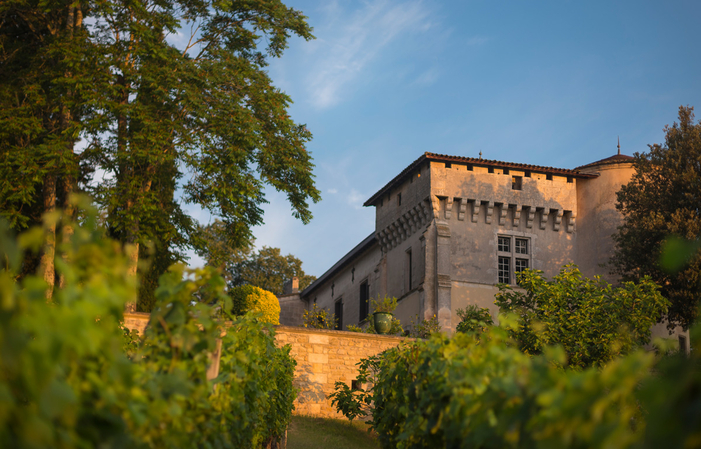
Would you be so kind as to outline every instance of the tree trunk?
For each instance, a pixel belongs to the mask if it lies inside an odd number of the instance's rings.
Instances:
[[[46,231],[40,265],[40,271],[47,284],[47,289],[44,295],[49,302],[53,295],[55,279],[55,268],[54,263],[56,240],[56,223],[54,217],[48,217],[48,223],[45,223]],[[56,208],[56,177],[55,173],[48,173],[45,178],[43,190],[44,214],[52,214]]]
[[[74,233],[75,207],[71,202],[71,195],[76,189],[76,178],[79,167],[74,152],[74,142],[71,137],[66,146],[66,150],[71,161],[64,171],[63,188],[63,197],[64,219],[62,220],[61,235],[61,242],[65,245],[69,244]],[[81,27],[83,18],[80,2],[68,7],[66,27],[71,39],[73,38],[75,29]],[[61,129],[64,131],[68,129],[73,118],[72,110],[65,103],[62,107],[61,122]],[[61,273],[59,277],[58,285],[61,290],[65,285],[65,275]],[[66,94],[66,100],[70,104],[74,93],[69,89]],[[64,261],[68,263],[69,259],[65,251],[61,256]],[[65,75],[67,79],[72,76],[71,71],[66,71]]]
[[[134,287],[130,301],[125,304],[125,312],[136,312],[136,308],[138,296],[137,269],[138,265],[139,245],[138,241],[133,243],[129,243],[124,247],[128,258],[128,269],[127,273],[134,283]]]
[[[70,244],[74,231],[74,223],[76,212],[75,206],[71,203],[70,198],[71,194],[75,191],[75,178],[71,175],[67,175],[63,184],[64,206],[64,214],[61,229],[61,243],[66,247]],[[58,285],[59,289],[63,289],[65,285],[65,275],[60,272]],[[68,254],[64,251],[61,256],[65,263],[69,263],[70,261]]]
[[[126,111],[129,99],[129,87],[125,76],[121,73],[117,78],[117,83],[120,88],[118,103],[120,108],[117,114],[117,152],[119,163],[117,178],[117,188],[119,192],[125,195],[127,199],[125,203],[126,215],[129,216],[134,204],[131,190],[129,186],[133,172],[132,167],[133,161],[129,158],[127,144],[128,122]],[[125,312],[135,312],[137,303],[138,291],[137,273],[139,253],[139,244],[138,240],[139,230],[138,218],[134,220],[127,228],[124,249],[127,259],[127,274],[134,286],[131,299],[125,305]]]

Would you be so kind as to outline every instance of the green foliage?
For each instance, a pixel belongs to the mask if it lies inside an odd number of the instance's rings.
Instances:
[[[698,193],[701,189],[701,123],[694,123],[693,107],[679,107],[679,122],[665,128],[665,143],[650,145],[648,153],[636,153],[633,163],[635,170],[630,182],[618,192],[616,208],[624,215],[624,221],[614,239],[616,246],[615,253],[611,261],[616,273],[622,275],[625,280],[636,280],[648,275],[662,287],[662,295],[672,301],[667,314],[669,328],[680,325],[687,329],[696,319],[698,308],[701,301],[701,254],[698,241],[701,236],[701,197]],[[665,245],[671,250],[670,259],[661,255]],[[666,240],[674,235],[672,243]]]
[[[158,286],[160,277],[167,272],[168,268],[173,264],[183,261],[182,254],[170,247],[169,242],[158,241],[148,243],[139,247],[139,284],[138,297],[136,311],[150,313],[157,303],[155,292]]]
[[[374,312],[380,312],[393,313],[397,306],[397,299],[393,297],[389,297],[385,296],[384,298],[380,299],[381,298],[371,300],[372,310]]]
[[[288,425],[295,393],[292,383],[295,362],[289,355],[289,347],[276,348],[273,328],[251,313],[234,319],[230,328],[224,328],[220,309],[206,305],[211,302],[231,307],[231,300],[224,293],[225,282],[212,269],[190,270],[176,264],[162,277],[156,293],[157,302],[143,337],[122,327],[124,305],[137,289],[128,273],[128,262],[118,243],[107,238],[97,225],[94,213],[89,215],[62,249],[71,261],[57,260],[57,269],[65,278],[64,286],[56,291],[52,301],[47,303],[44,294],[46,283],[36,276],[26,276],[18,283],[15,278],[22,259],[22,252],[40,247],[46,230],[34,229],[15,239],[1,228],[0,307],[0,441],[1,447],[111,447],[120,448],[143,447],[174,448],[184,447],[257,448],[280,438]],[[210,380],[206,373],[220,340],[222,351],[219,375]],[[193,294],[206,295],[201,302],[193,302]]]
[[[314,281],[317,277],[305,274],[302,268],[302,261],[290,254],[283,256],[279,248],[264,247],[256,253],[253,249],[253,238],[239,246],[227,236],[225,224],[219,220],[215,220],[211,225],[199,227],[199,236],[196,247],[197,253],[207,260],[207,265],[219,269],[230,287],[245,285],[253,285],[278,295],[282,295],[284,282],[294,277],[298,277],[300,290],[304,289]]]
[[[384,448],[435,447],[471,448],[548,447],[629,447],[641,437],[643,425],[634,392],[639,381],[646,377],[654,359],[652,354],[638,352],[624,359],[614,361],[601,370],[594,368],[581,371],[565,371],[557,367],[565,358],[562,350],[549,349],[539,356],[528,356],[508,344],[508,334],[505,329],[493,327],[486,330],[486,338],[481,339],[475,334],[457,333],[454,337],[436,336],[388,351],[382,361],[374,390],[375,408],[372,421]]]
[[[13,229],[21,230],[38,223],[42,215],[59,207],[70,209],[70,193],[88,192],[105,212],[110,237],[137,246],[153,243],[156,253],[148,270],[139,269],[142,280],[140,310],[151,310],[157,279],[173,261],[183,261],[186,247],[201,247],[200,226],[180,207],[182,202],[197,204],[219,220],[227,241],[237,248],[244,247],[252,239],[251,228],[262,223],[266,184],[287,195],[294,216],[306,223],[312,218],[308,203],[320,201],[320,194],[314,183],[312,158],[305,145],[313,138],[306,126],[294,122],[287,112],[292,99],[273,85],[265,67],[271,58],[281,57],[290,36],[313,39],[304,15],[278,0],[232,2],[177,0],[156,0],[77,2],[15,0],[0,3],[0,178],[0,215],[9,221]],[[53,279],[52,255],[57,235],[52,232],[46,240],[46,279]],[[166,36],[191,32],[190,36],[174,40]],[[86,148],[74,148],[82,137],[88,144]],[[182,200],[175,197],[176,186],[181,186]],[[97,183],[92,179],[95,173],[105,175]]]
[[[440,333],[442,330],[440,323],[439,323],[437,318],[434,314],[429,320],[423,319],[420,321],[418,321],[418,315],[416,318],[416,322],[412,320],[412,324],[411,329],[408,336],[412,338],[420,338],[425,339],[436,333]]]
[[[336,407],[337,411],[341,413],[352,423],[353,419],[358,417],[362,417],[366,415],[364,408],[365,404],[365,397],[367,397],[367,392],[362,390],[352,389],[344,382],[336,381],[334,387],[335,391],[327,397],[332,400],[331,405]]]
[[[315,302],[311,310],[305,310],[303,316],[303,321],[304,327],[316,328],[317,329],[334,329],[337,321],[335,314],[329,312],[325,309],[317,307]]]
[[[652,353],[638,350],[603,366],[577,370],[561,369],[566,357],[561,347],[546,347],[541,355],[529,356],[510,344],[509,331],[518,326],[517,317],[500,315],[501,327],[488,327],[483,336],[473,333],[457,333],[451,338],[441,335],[411,343],[386,351],[378,361],[373,394],[373,424],[383,448],[390,449],[449,447],[454,448],[628,448],[697,447],[701,431],[701,389],[701,356],[694,350],[689,357],[680,355],[658,358]],[[701,325],[692,329],[692,347],[701,343]]]
[[[464,332],[462,333],[473,332],[482,333],[486,331],[487,327],[494,325],[489,309],[485,308],[480,308],[475,305],[468,305],[466,308],[457,310],[456,312],[461,321],[456,327],[456,332]]]
[[[283,294],[283,283],[297,276],[299,283],[299,289],[302,290],[311,284],[317,277],[305,274],[302,268],[302,261],[290,254],[283,256],[279,248],[273,248],[264,246],[261,250],[242,261],[232,264],[229,268],[232,280],[231,285],[235,286],[247,284],[254,285],[279,295]]]
[[[566,265],[552,281],[546,281],[539,270],[526,270],[519,275],[519,291],[515,291],[509,286],[501,284],[495,302],[503,312],[514,313],[519,317],[519,327],[510,332],[526,354],[540,354],[548,345],[561,345],[566,352],[568,366],[579,368],[604,365],[615,358],[650,342],[650,328],[666,313],[668,301],[661,296],[658,286],[649,278],[642,278],[639,283],[627,282],[616,289],[598,277],[594,279],[583,278],[578,268],[573,265]]]
[[[109,212],[110,225],[124,238],[144,239],[180,228],[187,235],[195,231],[192,226],[178,221],[183,212],[173,197],[161,197],[156,183],[182,180],[184,201],[199,205],[221,221],[228,240],[239,248],[251,239],[251,226],[262,223],[262,205],[265,201],[264,188],[266,184],[286,194],[295,217],[306,223],[311,217],[307,201],[319,201],[319,192],[314,186],[311,158],[304,145],[312,138],[308,128],[294,122],[287,112],[291,99],[274,86],[265,68],[271,58],[280,57],[291,35],[311,40],[311,30],[302,14],[277,0],[231,3],[182,1],[158,3],[147,1],[125,4],[118,1],[99,2],[89,13],[97,22],[92,40],[103,55],[101,82],[94,87],[106,93],[96,101],[104,119],[91,134],[94,138],[90,161],[116,176],[95,189],[95,195]],[[187,35],[179,46],[162,37],[175,32],[196,33],[191,41]],[[159,208],[166,199],[170,208]]]
[[[669,274],[673,274],[677,273],[686,267],[694,258],[701,248],[701,239],[697,239],[692,241],[675,236],[671,236],[665,238],[662,244],[662,249],[660,259],[660,267]]]
[[[642,406],[647,413],[646,418],[647,423],[643,447],[652,449],[662,447],[698,447],[701,443],[701,354],[698,349],[701,344],[701,325],[696,324],[690,331],[692,349],[689,355],[679,352],[670,357],[663,357],[655,367],[655,374],[643,380],[639,395]]]
[[[228,295],[233,299],[233,313],[237,315],[242,315],[250,311],[256,311],[262,313],[261,319],[265,322],[277,325],[279,324],[280,308],[279,302],[276,296],[272,293],[251,285],[245,285],[229,289]]]
[[[373,393],[373,388],[379,365],[382,354],[362,359],[357,363],[359,370],[356,380],[360,385],[367,385],[367,390],[362,388],[356,389],[351,389],[346,383],[338,381],[335,384],[334,392],[327,397],[332,400],[332,405],[352,423],[353,419],[366,416],[372,411]]]
[[[206,265],[217,269],[230,287],[232,284],[233,276],[232,267],[248,259],[253,251],[255,240],[254,238],[239,244],[226,234],[226,225],[220,220],[215,220],[206,226],[198,225],[197,237],[193,242],[196,253],[206,261]]]
[[[86,87],[95,80],[87,67],[94,55],[87,30],[80,22],[81,5],[74,2],[40,2],[25,0],[0,2],[0,139],[0,217],[5,218],[14,230],[23,230],[41,222],[41,215],[57,204],[65,207],[80,169],[78,156],[72,151],[83,127],[83,105],[92,98]]]
[[[124,353],[125,339],[120,324],[125,300],[134,286],[126,276],[126,260],[115,241],[104,240],[92,217],[83,227],[77,229],[70,244],[63,248],[71,257],[72,264],[59,263],[58,269],[66,276],[66,285],[56,293],[52,302],[47,303],[44,294],[46,285],[40,277],[26,276],[19,283],[15,281],[24,252],[40,247],[45,232],[36,228],[15,239],[3,230],[1,240],[14,243],[0,247],[5,264],[0,272],[0,399],[0,447],[71,447],[107,445],[118,447],[132,446],[135,441],[125,430],[132,415],[126,406],[138,401],[137,393],[144,391],[136,386],[137,371]]]

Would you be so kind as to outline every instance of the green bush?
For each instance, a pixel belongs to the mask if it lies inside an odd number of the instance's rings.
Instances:
[[[335,406],[337,411],[345,416],[352,423],[353,419],[366,416],[372,411],[373,393],[373,387],[378,370],[380,361],[383,353],[363,359],[357,364],[359,367],[359,372],[356,380],[361,387],[352,390],[345,382],[336,381],[334,388],[334,392],[327,397],[332,400],[332,406]]]
[[[336,325],[337,321],[335,314],[329,312],[325,309],[317,307],[315,302],[311,310],[305,310],[303,316],[303,323],[304,327],[319,329],[334,329]]]
[[[597,276],[593,279],[583,278],[578,268],[573,265],[566,265],[550,282],[544,278],[541,271],[525,270],[519,274],[519,287],[524,291],[515,291],[509,286],[501,284],[495,302],[504,313],[515,313],[519,318],[520,326],[511,332],[523,352],[530,354],[539,354],[549,345],[560,345],[566,350],[568,366],[576,368],[600,366],[649,342],[651,337],[651,328],[666,313],[669,302],[659,294],[659,287],[648,277],[642,278],[639,283],[627,282],[620,287],[615,288]]]
[[[480,308],[475,305],[469,305],[463,309],[457,309],[456,313],[461,320],[459,324],[456,327],[456,332],[461,332],[465,333],[470,332],[475,332],[482,333],[486,331],[488,326],[494,325],[489,309],[484,308]]]
[[[279,301],[273,293],[251,285],[245,285],[232,288],[228,292],[233,301],[233,313],[236,315],[243,315],[250,311],[262,312],[262,320],[275,325],[279,325],[280,308]]]
[[[679,355],[657,358],[654,353],[638,350],[603,366],[577,370],[561,368],[567,356],[561,347],[545,347],[540,355],[526,355],[510,343],[509,332],[518,326],[516,318],[500,315],[501,327],[490,327],[481,336],[476,333],[458,333],[451,338],[439,334],[428,340],[414,342],[386,351],[380,359],[372,395],[374,403],[373,424],[383,448],[578,448],[697,447],[701,438],[701,357],[695,352],[688,358]],[[692,330],[692,345],[701,344],[701,326]]]
[[[395,297],[391,297],[385,296],[384,298],[372,299],[371,302],[371,306],[374,314],[376,312],[393,313],[397,306],[397,300]]]
[[[170,268],[155,293],[157,302],[144,335],[140,337],[122,327],[124,304],[133,297],[136,287],[128,274],[126,258],[117,243],[104,237],[92,213],[76,229],[71,241],[58,249],[70,263],[57,256],[56,268],[65,278],[64,287],[55,291],[52,303],[46,303],[44,280],[32,275],[16,281],[24,251],[37,251],[44,237],[41,229],[33,229],[16,239],[0,229],[0,410],[0,447],[16,448],[133,447],[176,448],[185,447],[258,448],[279,438],[287,427],[295,394],[292,382],[295,361],[289,357],[289,348],[275,348],[274,329],[252,314],[236,318],[227,330],[218,309],[204,304],[219,302],[230,308],[232,302],[224,293],[224,281],[212,269],[188,270],[180,264]],[[219,339],[223,344],[219,376],[208,381],[207,370]],[[211,296],[199,303],[193,302],[193,295],[205,292]]]
[[[435,314],[429,320],[423,319],[419,321],[417,315],[415,319],[416,321],[412,320],[411,330],[408,336],[412,338],[419,338],[426,339],[435,333],[439,333],[443,330]]]

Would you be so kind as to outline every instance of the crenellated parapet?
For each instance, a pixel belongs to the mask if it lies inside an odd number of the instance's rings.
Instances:
[[[559,232],[563,226],[563,219],[565,224],[564,229],[567,233],[573,233],[575,229],[576,213],[568,209],[526,204],[513,204],[501,203],[486,199],[458,197],[447,197],[433,195],[430,202],[433,209],[433,217],[444,217],[447,221],[453,217],[453,210],[457,209],[457,221],[465,221],[469,216],[472,223],[478,223],[481,215],[485,224],[492,224],[494,219],[500,226],[505,226],[509,219],[509,210],[511,219],[511,225],[516,228],[521,227],[522,217],[524,218],[524,224],[527,229],[533,229],[535,222],[538,229],[547,230],[549,222],[553,231]],[[442,211],[440,205],[444,205]]]
[[[394,221],[384,228],[375,233],[383,252],[387,252],[404,241],[419,230],[425,228],[437,214],[439,209],[439,201],[430,201],[427,199],[407,210]]]

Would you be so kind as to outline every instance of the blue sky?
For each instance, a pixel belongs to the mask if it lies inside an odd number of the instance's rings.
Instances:
[[[318,276],[374,230],[374,208],[362,208],[363,202],[424,152],[476,157],[481,150],[484,158],[564,168],[572,168],[615,154],[618,135],[624,155],[647,150],[647,144],[663,142],[663,127],[675,121],[679,105],[697,106],[697,119],[701,117],[701,1],[407,1],[329,2],[288,0],[284,3],[306,14],[317,40],[292,39],[285,55],[268,68],[274,83],[294,99],[289,113],[299,123],[305,123],[315,136],[307,147],[314,157],[316,182],[324,200],[311,207],[315,218],[307,226],[294,219],[285,197],[271,189],[266,193],[270,203],[265,206],[265,224],[254,229],[257,246],[275,246],[302,259],[305,272]]]

